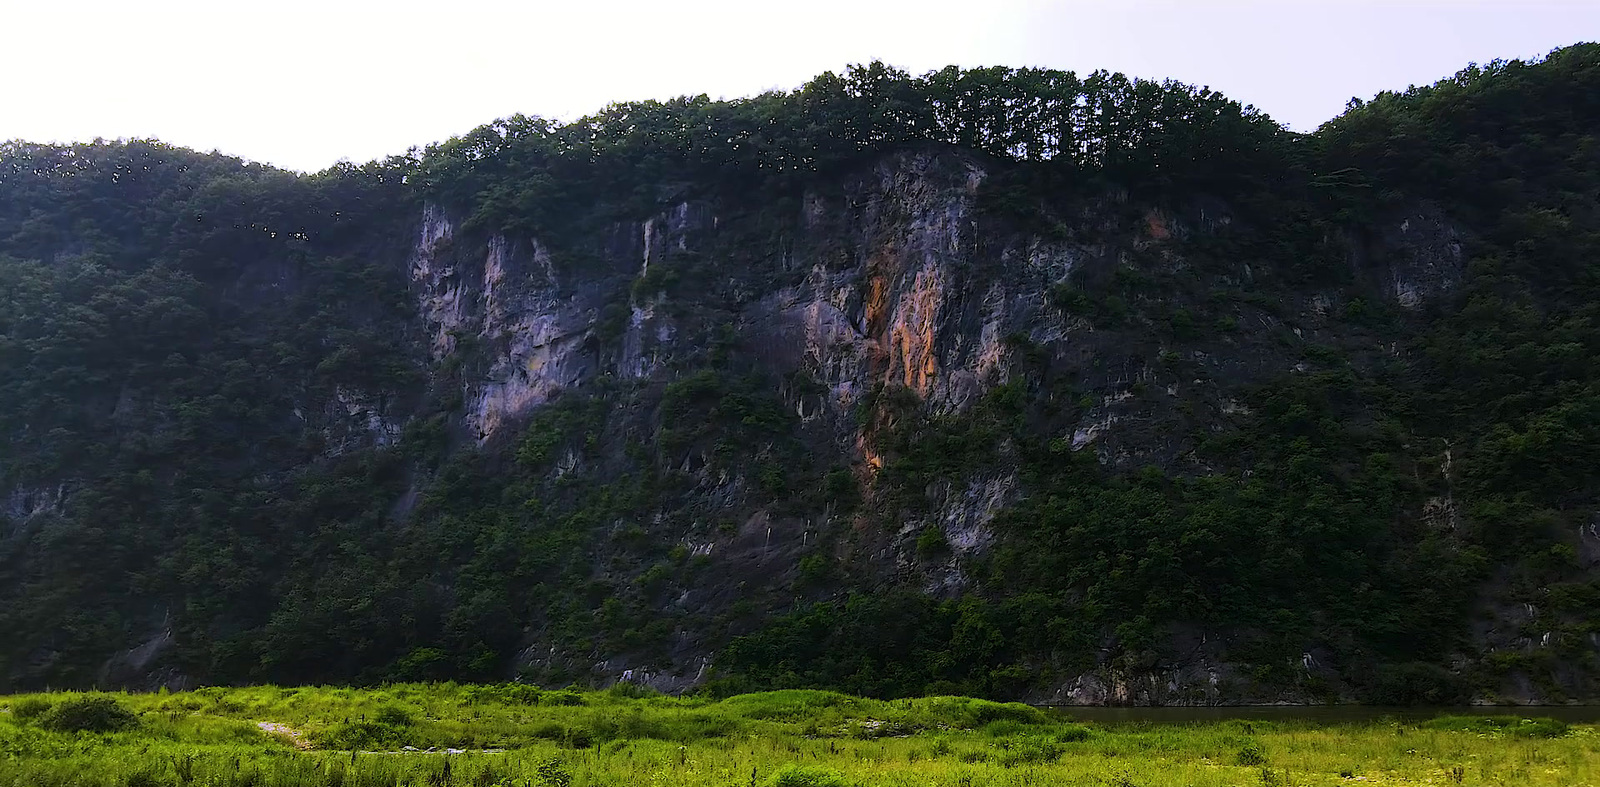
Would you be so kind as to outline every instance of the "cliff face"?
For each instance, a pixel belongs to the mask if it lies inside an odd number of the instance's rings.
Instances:
[[[565,447],[546,477],[639,472],[618,461],[630,442],[660,439],[662,392],[708,360],[708,348],[720,342],[740,365],[771,381],[811,466],[842,468],[864,504],[795,511],[792,491],[763,490],[759,472],[780,453],[771,440],[734,464],[718,459],[716,445],[691,444],[652,462],[690,478],[682,496],[660,500],[640,517],[649,535],[693,555],[702,567],[673,597],[652,600],[652,614],[670,615],[677,627],[665,652],[556,653],[531,628],[523,667],[680,690],[704,678],[721,642],[753,623],[722,614],[739,602],[774,611],[832,593],[803,579],[800,560],[822,548],[856,587],[908,586],[947,599],[975,589],[968,567],[982,565],[998,537],[992,521],[1029,494],[1022,461],[1003,440],[991,462],[943,474],[895,499],[880,474],[911,446],[884,437],[907,422],[962,418],[1008,382],[1032,386],[1058,412],[1038,423],[1043,438],[1114,473],[1153,467],[1178,477],[1252,470],[1196,451],[1207,435],[1236,430],[1255,415],[1246,401],[1268,380],[1308,373],[1305,347],[1347,347],[1361,365],[1406,358],[1413,350],[1399,341],[1382,342],[1339,316],[1352,300],[1392,311],[1402,323],[1456,286],[1462,273],[1461,231],[1425,205],[1362,238],[1328,239],[1328,247],[1350,267],[1352,283],[1335,289],[1285,285],[1247,260],[1192,259],[1208,235],[1239,230],[1226,202],[1207,198],[1175,210],[1135,204],[1114,191],[1086,197],[1042,234],[983,213],[982,186],[994,164],[953,150],[898,154],[826,191],[812,191],[772,230],[772,217],[706,201],[685,201],[642,222],[618,222],[575,244],[592,252],[566,266],[538,237],[469,236],[438,206],[422,211],[409,264],[411,288],[431,351],[433,381],[459,395],[462,434],[480,446],[508,445],[552,400],[596,397],[605,411],[585,447]],[[1173,630],[1165,657],[1132,667],[1113,661],[1031,683],[1027,696],[1057,703],[1154,703],[1310,699],[1303,691],[1263,686],[1228,662],[1228,631]],[[1136,283],[1115,321],[1061,306],[1071,292],[1125,279]],[[1342,678],[1307,650],[1299,667],[1338,686]],[[1178,334],[1159,317],[1215,323]],[[603,570],[619,586],[639,581],[637,569]],[[1218,295],[1231,289],[1271,293],[1243,301]],[[944,548],[918,550],[919,539],[936,532]],[[1455,503],[1429,498],[1428,513]]]
[[[535,484],[627,484],[636,473],[675,475],[680,485],[586,535],[593,576],[622,595],[652,568],[609,540],[631,527],[695,562],[671,594],[636,593],[636,613],[673,621],[658,643],[575,646],[539,614],[521,624],[515,668],[545,676],[636,681],[678,691],[704,680],[721,644],[793,605],[828,598],[843,588],[909,588],[946,599],[981,591],[971,574],[1001,538],[993,521],[1031,493],[1018,448],[1003,437],[989,461],[907,479],[892,475],[922,437],[907,425],[960,421],[1008,383],[1031,391],[1051,414],[1031,424],[1047,442],[1117,474],[1151,466],[1178,477],[1251,470],[1197,454],[1196,442],[1251,419],[1250,393],[1265,381],[1306,372],[1304,346],[1346,346],[1364,363],[1411,352],[1400,341],[1376,345],[1337,316],[1352,298],[1386,299],[1404,319],[1455,286],[1462,272],[1460,230],[1426,206],[1363,237],[1329,241],[1355,273],[1356,286],[1335,291],[1270,284],[1266,295],[1216,308],[1217,292],[1259,285],[1250,259],[1196,262],[1190,254],[1208,236],[1237,229],[1227,203],[1209,198],[1175,209],[1135,204],[1116,191],[1087,195],[1040,233],[984,211],[984,186],[996,163],[956,151],[929,150],[893,155],[829,188],[808,191],[788,213],[688,200],[642,221],[612,223],[555,251],[537,237],[468,231],[436,204],[404,223],[413,241],[403,257],[365,261],[404,272],[415,311],[402,336],[417,337],[413,376],[442,403],[455,451],[505,457],[528,435],[553,428],[539,419],[552,402],[590,400],[598,408],[581,446],[557,434],[557,455],[539,471]],[[1086,670],[1042,670],[1025,693],[1042,702],[1151,703],[1308,699],[1243,677],[1228,661],[1226,632],[1174,631],[1159,660],[1131,666],[1109,658],[1116,640]],[[392,449],[409,424],[437,416],[411,408],[415,393],[348,383],[283,398],[273,419],[314,439],[319,460]],[[759,376],[785,418],[781,427],[730,453],[726,436],[669,441],[665,399],[708,363]],[[132,628],[124,650],[98,669],[99,681],[182,685],[193,678],[163,660],[183,647],[163,603],[160,622]],[[5,497],[13,534],[62,509],[78,481],[69,475],[42,485],[14,485]],[[305,289],[291,276],[234,286],[270,303]],[[428,493],[425,473],[388,503],[401,523]],[[1062,304],[1109,281],[1122,289],[1086,309]],[[1446,491],[1426,500],[1423,516],[1448,518],[1458,505]],[[1168,323],[1176,315],[1222,325],[1178,335]],[[1307,651],[1303,668],[1340,682]],[[54,663],[49,647],[34,652],[34,665]],[[641,446],[654,455],[642,463],[625,459]],[[820,505],[795,504],[796,497],[820,493]]]
[[[1547,63],[1473,73],[1352,110],[1314,135],[1296,135],[1209,91],[1095,75],[957,69],[916,78],[876,66],[746,102],[641,102],[564,126],[511,117],[414,156],[300,176],[144,141],[74,146],[0,145],[0,628],[0,687],[504,679],[739,691],[813,685],[878,696],[957,693],[1069,703],[1570,701],[1600,697],[1596,515],[1600,499],[1600,316],[1594,313],[1593,127],[1570,89],[1600,76],[1600,50],[1577,48]]]

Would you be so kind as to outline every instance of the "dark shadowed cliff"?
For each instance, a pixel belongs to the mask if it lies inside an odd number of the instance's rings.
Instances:
[[[671,690],[823,685],[866,694],[967,693],[1073,703],[1600,700],[1600,534],[1600,47],[1579,44],[1534,63],[1497,63],[1352,107],[1314,134],[1296,135],[1213,92],[1097,74],[953,68],[914,78],[877,64],[748,100],[623,104],[565,126],[512,117],[412,156],[302,176],[150,142],[0,146],[0,631],[0,687],[511,678],[553,683],[629,680]]]

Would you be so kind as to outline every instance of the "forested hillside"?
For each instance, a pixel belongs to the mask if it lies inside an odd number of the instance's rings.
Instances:
[[[524,678],[545,684],[639,682],[669,690],[825,687],[876,696],[952,693],[1079,703],[1572,701],[1600,699],[1600,130],[1600,46],[1582,43],[1539,60],[1473,66],[1437,84],[1359,101],[1313,134],[1289,133],[1259,111],[1186,84],[1002,67],[911,76],[878,63],[749,99],[624,103],[566,125],[517,116],[410,155],[305,176],[149,141],[0,145],[0,632],[0,688]]]

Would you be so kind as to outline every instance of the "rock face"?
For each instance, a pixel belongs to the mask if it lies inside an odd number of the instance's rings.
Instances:
[[[985,172],[977,163],[949,154],[920,154],[885,162],[843,195],[808,197],[798,232],[785,249],[766,250],[779,257],[778,285],[769,292],[740,291],[734,319],[741,334],[779,370],[804,369],[829,392],[796,404],[804,418],[821,406],[842,414],[879,384],[910,390],[935,411],[962,411],[990,388],[1007,380],[1007,335],[1025,335],[1050,343],[1065,340],[1071,330],[1045,302],[1050,286],[1064,281],[1077,260],[1096,251],[1019,236],[995,251],[995,238],[977,238],[974,199]],[[596,266],[559,271],[540,241],[493,235],[475,246],[457,241],[453,221],[431,205],[421,219],[410,271],[436,362],[457,353],[463,336],[486,350],[486,368],[465,383],[469,419],[481,440],[547,401],[555,393],[603,374],[625,379],[648,378],[696,336],[682,336],[673,319],[660,314],[660,295],[638,291],[628,302],[621,329],[601,324],[619,282],[645,279],[670,254],[715,254],[721,241],[713,205],[684,202],[654,219],[612,227],[593,243],[606,253]],[[673,296],[694,307],[694,296]]]
[[[1195,436],[1251,414],[1240,401],[1252,384],[1301,369],[1299,345],[1341,343],[1333,317],[1346,294],[1308,290],[1284,292],[1284,302],[1240,309],[1210,339],[1186,341],[1180,357],[1165,329],[1134,318],[1116,325],[1061,308],[1058,300],[1077,283],[1123,277],[1148,280],[1190,272],[1184,243],[1228,227],[1234,221],[1225,205],[1205,201],[1178,213],[1141,207],[1112,192],[1087,200],[1046,234],[984,218],[980,199],[988,165],[962,153],[935,151],[893,156],[832,191],[808,193],[779,232],[749,227],[750,213],[711,201],[684,201],[651,218],[597,228],[579,244],[594,253],[574,261],[535,237],[463,235],[447,212],[430,205],[419,218],[409,270],[420,319],[425,323],[437,384],[453,386],[463,402],[462,427],[480,445],[510,440],[552,400],[605,385],[657,392],[703,361],[719,335],[783,386],[782,397],[811,440],[810,450],[845,468],[870,501],[885,460],[883,434],[899,418],[873,403],[886,392],[907,396],[922,419],[965,414],[1027,364],[1045,364],[1072,382],[1061,390],[1084,409],[1054,437],[1071,452],[1091,452],[1107,469],[1126,470],[1153,464],[1177,475],[1213,470],[1193,454]],[[740,598],[782,597],[798,580],[797,561],[824,538],[861,582],[909,583],[939,597],[960,593],[971,584],[964,570],[995,543],[991,521],[1026,494],[1015,463],[1004,461],[916,490],[923,503],[884,530],[865,527],[861,514],[792,515],[761,501],[750,468],[718,468],[708,454],[690,454],[670,462],[696,478],[689,510],[716,510],[739,525],[716,532],[696,523],[670,537],[711,568],[667,609],[722,609]],[[1198,636],[1182,661],[1135,668],[1106,665],[1035,693],[1037,700],[1070,703],[1166,703],[1306,699],[1256,691]],[[1436,212],[1424,209],[1365,241],[1346,243],[1345,254],[1383,294],[1408,311],[1449,290],[1461,274],[1461,235]],[[724,630],[684,628],[674,633],[669,657],[647,663],[625,653],[576,663],[535,640],[521,656],[523,665],[548,671],[558,664],[608,680],[632,680],[675,691],[701,680]],[[1252,280],[1259,273],[1243,262],[1209,273],[1218,288]],[[918,556],[917,538],[937,529],[949,551]],[[551,470],[558,475],[606,459],[568,453]],[[636,418],[615,398],[616,419]],[[682,513],[662,509],[656,522]]]
[[[1049,345],[1069,345],[1087,326],[1071,324],[1047,303],[1050,288],[1063,282],[1081,260],[1107,261],[1105,244],[1048,241],[1029,236],[985,238],[977,234],[976,199],[986,173],[981,164],[960,155],[923,153],[886,160],[840,193],[807,195],[793,237],[767,252],[774,269],[766,292],[741,281],[713,282],[710,292],[662,294],[634,287],[620,327],[604,324],[618,292],[687,256],[727,253],[725,237],[739,232],[718,218],[713,204],[685,202],[647,221],[610,227],[591,243],[603,256],[588,269],[558,269],[540,241],[495,235],[474,244],[457,239],[454,224],[438,207],[428,207],[421,218],[410,269],[421,317],[426,321],[436,363],[460,355],[474,372],[460,380],[467,428],[480,443],[520,424],[562,390],[579,390],[598,377],[625,380],[674,380],[676,362],[699,355],[712,320],[730,320],[746,348],[776,375],[804,374],[814,386],[788,392],[796,415],[829,429],[846,463],[861,463],[863,479],[883,465],[869,431],[853,422],[863,398],[885,388],[910,391],[930,414],[962,412],[1010,375],[1009,336]],[[899,526],[897,540],[908,541],[929,522],[944,530],[957,555],[980,552],[992,537],[984,527],[1019,492],[1013,472],[999,468],[933,493],[939,500],[926,517]],[[954,568],[926,577],[928,587],[949,593],[962,585]],[[712,298],[732,303],[731,313],[698,311]]]
[[[702,683],[728,640],[803,604],[904,588],[944,601],[986,592],[979,572],[1006,537],[1003,518],[1030,499],[1033,480],[1017,440],[999,438],[981,461],[923,457],[941,427],[979,422],[1024,393],[1045,414],[1029,425],[1059,464],[1084,463],[1124,477],[1152,468],[1173,479],[1253,470],[1197,447],[1256,418],[1251,391],[1265,382],[1314,374],[1308,356],[1337,350],[1361,366],[1405,360],[1406,346],[1351,327],[1350,313],[1391,307],[1396,320],[1417,319],[1461,283],[1465,232],[1430,204],[1398,212],[1367,231],[1328,238],[1316,252],[1350,267],[1347,285],[1333,288],[1276,279],[1249,256],[1207,251],[1242,226],[1227,203],[1209,197],[1157,208],[1103,187],[1026,217],[988,203],[1005,165],[948,147],[894,154],[787,201],[753,206],[710,195],[681,198],[645,219],[605,219],[535,234],[488,232],[432,203],[407,220],[404,249],[371,263],[404,271],[409,324],[389,334],[423,393],[354,381],[306,387],[261,409],[302,436],[320,463],[398,456],[404,479],[384,505],[395,542],[405,542],[416,510],[453,526],[479,512],[440,511],[428,486],[454,471],[417,460],[417,434],[437,427],[448,454],[486,456],[487,473],[517,480],[468,490],[501,523],[535,510],[538,524],[494,538],[442,537],[437,567],[422,558],[417,596],[513,615],[498,587],[463,601],[457,564],[515,546],[514,555],[479,573],[540,567],[516,580],[558,586],[594,630],[634,627],[608,640],[563,630],[552,605],[517,619],[446,620],[437,627],[509,628],[494,677],[635,682],[674,692]],[[1016,692],[1040,703],[1140,704],[1305,701],[1337,696],[1342,677],[1314,648],[1288,669],[1298,689],[1267,685],[1228,660],[1233,633],[1182,625],[1163,632],[1162,656],[1130,658],[1108,633],[1092,663],[1044,671]],[[228,636],[230,621],[204,626],[136,623],[98,673],[99,682],[145,688],[186,685],[192,677],[170,664],[196,638]],[[76,487],[70,478],[0,491],[0,543],[62,513]],[[1479,647],[1538,651],[1533,612],[1506,608],[1475,632]],[[1432,529],[1454,530],[1462,517],[1447,443],[1437,485],[1414,515]],[[283,298],[303,287],[292,264],[254,270],[226,286]],[[125,421],[141,419],[148,403],[124,391],[101,408]],[[52,664],[60,650],[41,645],[29,663]],[[579,553],[563,567],[535,550]],[[1584,558],[1593,564],[1600,539],[1586,532]],[[266,526],[244,550],[277,536]],[[308,591],[295,614],[322,603]],[[251,479],[268,489],[287,473]],[[939,469],[906,468],[908,456]]]
[[[455,356],[475,358],[462,381],[467,423],[480,442],[521,421],[556,394],[603,376],[619,379],[673,379],[672,360],[696,356],[713,317],[695,309],[718,297],[733,308],[713,315],[734,325],[742,345],[776,373],[803,372],[822,389],[790,392],[797,416],[826,419],[848,432],[841,442],[870,467],[883,463],[860,428],[844,423],[864,397],[882,386],[911,392],[929,414],[961,412],[1011,376],[1018,347],[1026,345],[1071,369],[1095,404],[1064,438],[1076,450],[1096,450],[1107,463],[1126,467],[1155,457],[1163,466],[1177,459],[1181,446],[1148,442],[1139,425],[1166,414],[1129,391],[1155,385],[1174,401],[1201,400],[1222,417],[1249,413],[1230,393],[1295,368],[1290,352],[1262,348],[1264,335],[1290,330],[1298,342],[1337,341],[1330,313],[1342,306],[1341,295],[1309,290],[1269,310],[1250,310],[1235,333],[1185,357],[1208,374],[1200,379],[1165,378],[1153,362],[1167,343],[1141,335],[1146,325],[1107,329],[1051,305],[1052,291],[1075,279],[1182,271],[1188,264],[1175,242],[1231,223],[1224,205],[1197,205],[1191,216],[1136,209],[1114,194],[1085,202],[1081,213],[1048,237],[1018,230],[979,230],[977,196],[987,174],[984,163],[951,151],[894,156],[836,193],[807,195],[793,234],[764,249],[743,249],[772,265],[764,292],[735,276],[690,293],[618,292],[687,256],[723,255],[739,228],[719,219],[715,204],[684,202],[647,221],[610,226],[588,242],[602,254],[582,268],[560,267],[537,238],[457,239],[454,222],[434,205],[422,213],[410,267],[420,317],[426,324],[435,363]],[[1461,275],[1461,234],[1432,209],[1424,209],[1365,241],[1348,243],[1348,256],[1397,304],[1411,310],[1451,288]],[[1007,495],[994,491],[1008,486],[1004,474],[949,493],[953,499],[987,501],[949,520],[964,532]],[[1250,265],[1240,262],[1219,284],[1252,279]],[[978,544],[983,538],[963,535],[961,544]]]
[[[520,247],[502,235],[489,238],[484,248],[456,249],[452,222],[436,208],[430,206],[423,215],[410,272],[419,292],[419,312],[432,338],[430,346],[435,363],[457,354],[464,336],[489,348],[492,359],[486,372],[462,393],[468,400],[467,424],[480,441],[488,439],[506,420],[521,417],[563,388],[577,384],[593,373],[593,364],[584,362],[582,342],[598,310],[575,294],[564,293],[547,252],[535,240]]]

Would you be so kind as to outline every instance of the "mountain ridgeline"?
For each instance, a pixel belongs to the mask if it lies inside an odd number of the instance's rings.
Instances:
[[[1061,703],[1600,701],[1600,45],[1583,44],[1358,102],[1313,134],[1296,134],[1212,91],[1096,73],[953,68],[914,77],[877,63],[751,99],[624,103],[566,125],[515,116],[414,154],[305,175],[146,141],[0,145],[0,632],[0,688],[511,679],[554,685],[630,681],[669,691],[825,687],[884,698],[942,692]]]

